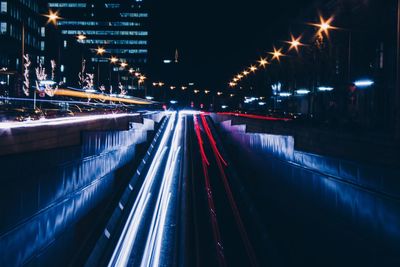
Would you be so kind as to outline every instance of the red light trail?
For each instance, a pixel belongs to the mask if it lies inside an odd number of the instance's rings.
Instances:
[[[216,114],[223,115],[227,115],[239,117],[243,117],[247,118],[264,120],[271,121],[290,121],[293,119],[287,118],[280,118],[269,116],[260,115],[250,114],[245,114],[230,112],[219,112]]]
[[[200,127],[196,115],[193,116],[195,130],[200,150],[202,160],[202,166],[207,194],[207,198],[212,225],[214,241],[217,253],[217,256],[220,266],[226,266],[226,263],[223,249],[223,245],[218,223],[216,211],[209,177],[208,170],[209,162],[207,158],[204,150],[203,141],[201,136]]]

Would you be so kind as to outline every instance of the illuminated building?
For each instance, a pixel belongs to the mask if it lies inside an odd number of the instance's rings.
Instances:
[[[41,9],[39,5],[40,1],[28,0],[23,1],[9,0],[1,0],[0,3],[0,95],[17,96],[21,94],[22,83],[18,77],[22,72],[22,55],[23,51],[30,54],[33,62],[37,61],[42,46],[44,46],[44,42],[41,37],[42,26],[45,19],[39,13]]]
[[[51,10],[58,10],[60,15],[63,19],[58,22],[58,27],[63,37],[62,47],[65,51],[69,50],[73,50],[76,55],[76,49],[70,48],[77,45],[82,52],[87,62],[88,71],[97,72],[98,62],[101,66],[100,83],[108,85],[109,81],[108,67],[106,65],[111,56],[118,58],[119,62],[126,62],[129,67],[136,69],[143,69],[147,62],[148,54],[148,19],[149,15],[142,0],[125,1],[119,0],[112,1],[98,0],[93,0],[85,1],[79,0],[71,2],[65,1],[50,0],[47,7]],[[118,79],[122,84],[126,83],[130,88],[130,78],[127,72],[121,72]],[[113,74],[111,79],[116,86],[117,78],[116,72],[120,70],[118,65],[112,65]],[[65,62],[65,75],[68,76],[69,72],[76,73],[76,69],[68,69],[69,63]],[[105,53],[97,56],[95,50],[99,47],[105,48]],[[81,34],[86,38],[79,40],[75,39]],[[70,57],[68,56],[63,58],[67,61]]]

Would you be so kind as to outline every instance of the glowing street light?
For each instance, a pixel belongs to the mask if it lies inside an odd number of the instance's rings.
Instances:
[[[121,62],[120,65],[123,69],[124,68],[128,66],[129,65],[125,62]]]
[[[97,47],[99,48],[95,49],[97,55],[101,55],[101,56],[107,51],[102,47]]]
[[[245,71],[242,72],[243,76],[247,76],[249,73],[249,72],[245,70]]]
[[[114,64],[118,61],[118,58],[114,57],[111,57],[110,60],[111,63]]]
[[[250,71],[254,73],[257,69],[257,67],[253,65],[251,66],[250,67]]]
[[[98,58],[97,63],[97,85],[99,88],[100,84],[100,61]],[[107,51],[102,47],[97,47],[99,48],[95,49],[97,55],[102,56],[103,56],[103,54]]]
[[[49,10],[49,14],[45,15],[48,19],[47,24],[51,23],[55,25],[57,25],[57,20],[61,19],[61,17],[59,17],[58,12],[59,11],[54,12],[51,10]]]
[[[235,82],[239,81],[239,79],[235,77],[233,80]]]
[[[258,62],[260,67],[266,68],[264,67],[267,67],[265,66],[269,64],[268,60],[265,58],[261,58]]]
[[[209,94],[211,92],[209,90],[205,90],[204,92],[205,94]]]
[[[283,48],[277,49],[274,46],[273,50],[274,48],[274,51],[269,53],[273,56],[272,59],[272,60],[276,59],[279,63],[280,59],[280,57],[282,57],[283,56],[282,49]]]
[[[170,90],[173,90],[177,87],[174,86],[170,86]]]
[[[243,75],[239,74],[235,77],[239,80],[243,78]]]
[[[217,92],[217,95],[220,96],[224,93],[221,92]]]
[[[78,42],[83,42],[83,40],[84,40],[88,37],[84,36],[86,35],[81,34],[77,35],[77,38]]]
[[[188,88],[186,86],[182,86],[181,88],[182,90],[186,90]]]
[[[309,24],[320,29],[318,31],[317,34],[318,36],[322,36],[323,32],[328,38],[329,36],[329,30],[333,29],[337,29],[337,28],[332,26],[331,24],[334,19],[334,17],[333,16],[326,20],[321,16],[318,18],[320,19],[320,23],[319,24],[311,23]]]
[[[238,84],[234,82],[230,82],[229,85],[230,87],[234,87]]]
[[[294,49],[295,50],[297,51],[295,52],[299,52],[299,48],[300,46],[304,46],[305,45],[301,43],[301,40],[302,36],[297,37],[297,38],[292,35],[291,36],[291,41],[285,42],[289,44],[290,44],[289,50],[287,51],[290,51]]]
[[[134,69],[132,68],[130,68],[129,71],[130,74],[133,74],[134,73]]]
[[[318,90],[324,92],[329,91],[327,92],[332,91],[335,89],[333,87],[327,86],[321,86],[317,88]]]
[[[200,92],[200,91],[196,89],[195,91],[194,89],[194,93],[197,94]]]

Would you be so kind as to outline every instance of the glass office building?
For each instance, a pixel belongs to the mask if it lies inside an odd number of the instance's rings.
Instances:
[[[127,71],[121,71],[117,64],[109,66],[109,58],[114,57],[119,58],[119,63],[126,62],[130,68],[137,70],[143,70],[147,62],[148,56],[148,19],[149,15],[142,0],[98,0],[78,1],[80,0],[68,1],[63,1],[48,1],[48,8],[53,11],[59,11],[59,16],[63,18],[58,21],[58,27],[63,37],[62,46],[65,51],[71,47],[78,45],[82,51],[82,55],[86,60],[87,68],[91,71],[97,74],[99,68],[100,84],[108,85],[110,83],[115,84],[118,74],[118,80],[122,83],[126,83],[131,90],[136,87],[130,81],[131,77]],[[76,72],[77,70],[70,70],[77,62],[68,62],[69,57],[67,51],[61,61],[64,66],[63,71],[67,77],[68,72]],[[102,55],[96,55],[96,49],[100,47],[107,51]],[[78,40],[79,35],[84,37]]]
[[[0,3],[0,87],[0,96],[20,96],[22,85],[22,53],[29,53],[31,57],[32,62],[36,62],[39,58],[41,47],[44,43],[41,33],[41,29],[44,19],[40,14],[40,1],[34,0],[1,0]]]

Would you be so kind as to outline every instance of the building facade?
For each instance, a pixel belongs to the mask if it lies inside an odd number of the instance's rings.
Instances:
[[[22,84],[23,62],[23,54],[29,54],[32,62],[36,62],[40,60],[40,53],[44,48],[44,40],[42,36],[44,28],[45,19],[41,16],[40,11],[42,7],[39,1],[31,0],[0,0],[0,41],[1,45],[0,54],[0,95],[5,96],[21,96]]]
[[[58,13],[61,18],[57,24],[62,37],[61,45],[62,49],[61,55],[62,71],[62,79],[68,84],[77,85],[77,74],[82,68],[82,61],[85,60],[85,71],[95,74],[95,82],[96,86],[116,87],[120,83],[124,85],[129,89],[136,89],[137,86],[128,70],[143,71],[146,65],[148,58],[148,19],[149,15],[142,0],[133,0],[129,1],[119,0],[112,1],[108,0],[70,1],[58,1],[50,0],[48,4],[48,9]],[[100,55],[96,52],[100,47],[106,51]],[[118,59],[113,65],[110,61],[111,56]],[[125,67],[121,67],[121,63],[127,63]],[[80,54],[77,59],[77,50]]]

